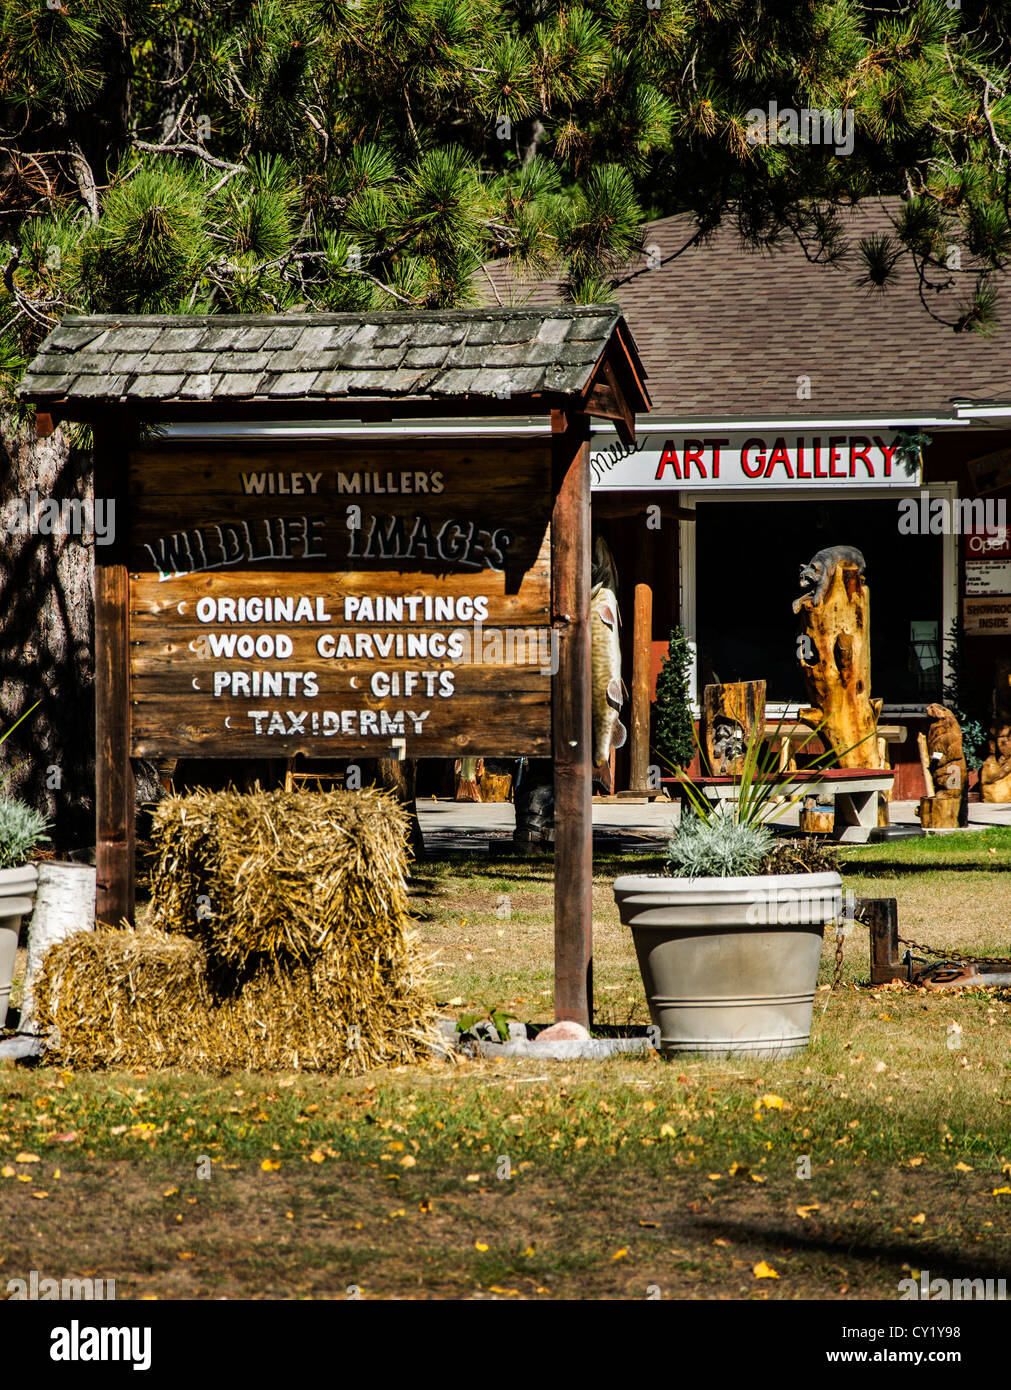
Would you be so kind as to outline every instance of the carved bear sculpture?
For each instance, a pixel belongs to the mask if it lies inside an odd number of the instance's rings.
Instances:
[[[955,799],[961,799],[966,782],[966,762],[963,750],[962,731],[954,715],[944,706],[934,703],[927,706],[927,713],[934,722],[928,727],[927,744],[931,771],[937,796]]]

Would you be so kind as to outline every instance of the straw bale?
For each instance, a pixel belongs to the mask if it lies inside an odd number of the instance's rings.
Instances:
[[[377,946],[400,939],[409,922],[405,876],[408,860],[409,816],[393,797],[374,789],[355,792],[200,792],[165,798],[155,810],[152,835],[156,848],[151,880],[152,926],[199,937],[213,957],[239,965],[262,956],[305,960],[335,948],[352,974],[363,970]]]
[[[56,1029],[49,1043],[51,1060],[76,1067],[178,1067],[207,1071],[299,1069],[349,1073],[413,1061],[425,1055],[434,1042],[434,1010],[425,986],[424,964],[409,933],[393,952],[376,949],[367,978],[357,978],[333,948],[310,960],[284,961],[262,957],[237,971],[210,964],[203,944],[193,938],[150,930],[138,932],[101,927],[93,933],[77,934],[48,952],[37,990],[41,1027]]]

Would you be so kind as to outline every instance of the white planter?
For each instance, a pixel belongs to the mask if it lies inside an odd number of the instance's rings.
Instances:
[[[617,878],[613,889],[623,923],[631,928],[653,1022],[660,1029],[660,1050],[666,1054],[693,1053],[726,1056],[744,1053],[762,1058],[784,1057],[803,1051],[809,1042],[813,1002],[825,924],[838,918],[842,905],[841,877],[836,873],[821,873],[696,879],[629,875]]]
[[[33,863],[19,867],[0,870],[0,1027],[5,1026],[15,965],[18,940],[22,918],[32,910],[37,882],[37,869]]]

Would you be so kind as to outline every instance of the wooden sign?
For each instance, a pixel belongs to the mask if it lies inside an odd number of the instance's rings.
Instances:
[[[477,445],[399,443],[202,447],[165,445],[132,455],[130,463],[130,671],[131,753],[135,756],[205,756],[228,757],[457,756],[467,753],[548,756],[551,749],[550,677],[554,664],[550,611],[550,443],[527,440]]]
[[[1011,597],[988,597],[970,598],[963,599],[963,627],[967,635],[982,636],[986,635],[1008,637],[1011,633]]]

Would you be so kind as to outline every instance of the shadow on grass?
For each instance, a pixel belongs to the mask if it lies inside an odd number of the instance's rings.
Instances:
[[[915,1241],[875,1239],[842,1233],[836,1238],[826,1235],[801,1233],[784,1225],[752,1220],[735,1220],[724,1217],[691,1221],[690,1227],[709,1236],[755,1243],[781,1243],[793,1252],[803,1251],[812,1254],[842,1254],[869,1264],[884,1263],[929,1269],[931,1277],[988,1279],[1007,1278],[1007,1259],[981,1252],[971,1258],[938,1245],[927,1245]]]

